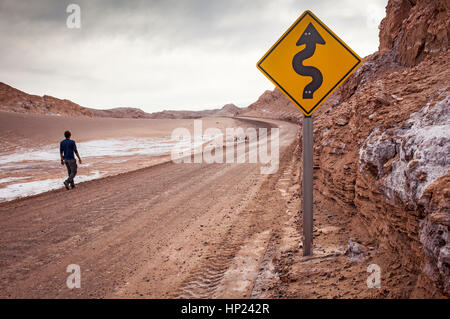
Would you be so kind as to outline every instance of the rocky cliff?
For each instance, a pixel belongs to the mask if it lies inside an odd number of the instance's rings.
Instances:
[[[448,35],[450,28],[449,9],[450,3],[445,0],[437,0],[426,1],[411,0],[407,1],[389,1],[388,5],[386,9],[387,14],[381,23],[380,28],[380,40],[379,51],[393,51],[396,61],[403,65],[410,66],[414,66],[424,59],[427,55],[435,55],[448,50]]]
[[[353,226],[360,229],[362,242],[373,245],[390,254],[384,265],[380,265],[382,269],[392,268],[394,263],[404,271],[416,275],[414,282],[403,283],[405,288],[400,296],[391,292],[390,297],[429,297],[450,296],[450,110],[450,71],[448,45],[449,20],[449,2],[436,0],[424,1],[390,0],[386,8],[386,16],[380,24],[380,50],[365,58],[362,65],[314,114],[314,170],[316,191],[332,199],[354,218]],[[301,113],[278,89],[264,93],[254,104],[250,105],[245,114],[301,122]]]

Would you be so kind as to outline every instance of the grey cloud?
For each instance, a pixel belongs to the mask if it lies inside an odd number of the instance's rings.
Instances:
[[[37,94],[51,94],[64,98],[71,98],[83,105],[94,107],[112,107],[116,105],[144,107],[149,111],[188,105],[197,108],[216,106],[231,101],[242,103],[256,99],[262,91],[273,86],[258,73],[254,66],[257,60],[305,9],[311,9],[346,41],[361,46],[353,48],[364,56],[377,48],[377,30],[368,29],[365,24],[365,1],[351,0],[334,1],[254,0],[153,0],[107,1],[79,0],[62,1],[56,0],[36,0],[32,1],[0,0],[0,35],[2,39],[2,49],[0,53],[0,68],[7,74],[0,80]],[[79,31],[66,29],[66,6],[71,3],[80,4],[82,27]],[[386,0],[367,0],[377,6],[384,7]],[[119,91],[125,87],[132,95]],[[373,43],[371,48],[365,47],[366,43]]]

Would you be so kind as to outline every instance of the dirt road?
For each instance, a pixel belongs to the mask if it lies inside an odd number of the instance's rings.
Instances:
[[[136,171],[80,184],[76,189],[69,191],[63,189],[0,205],[0,297],[62,298],[95,297],[136,297],[155,298],[178,297],[250,297],[278,216],[286,213],[279,210],[281,195],[269,199],[267,193],[274,193],[274,185],[284,178],[296,179],[296,174],[286,170],[295,146],[298,126],[284,122],[267,120],[262,126],[280,126],[280,168],[276,174],[262,176],[259,164],[177,164],[169,162]],[[78,264],[81,270],[81,289],[68,289],[66,285],[67,274],[66,267],[71,264]]]

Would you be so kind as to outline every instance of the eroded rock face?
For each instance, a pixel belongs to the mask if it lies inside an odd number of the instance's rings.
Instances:
[[[388,130],[381,132],[376,128],[369,136],[360,150],[360,169],[369,171],[380,179],[380,188],[389,200],[394,202],[397,197],[407,206],[413,209],[417,209],[417,205],[425,189],[436,180],[450,172],[450,92],[445,92],[443,100],[430,107],[430,102],[420,111],[412,114],[410,118],[399,128],[395,130]]]
[[[241,112],[242,115],[253,117],[273,118],[278,119],[282,119],[294,122],[298,122],[301,117],[301,113],[295,105],[276,88],[272,91],[267,90],[259,97],[257,101],[249,105],[247,109]]]
[[[425,253],[429,259],[425,266],[424,271],[434,282],[441,286],[446,294],[450,295],[450,240],[449,225],[437,222],[433,222],[433,218],[426,217],[420,224],[421,227],[420,232],[420,240],[423,245]]]
[[[350,261],[352,261],[361,262],[365,257],[367,253],[368,249],[363,245],[351,239],[349,239],[345,253],[345,254]]]
[[[409,66],[415,65],[422,60],[428,54],[436,54],[440,52],[444,52],[448,50],[448,39],[450,27],[450,18],[449,14],[450,2],[446,0],[429,0],[425,1],[415,0],[390,0],[386,8],[386,16],[382,21],[380,25],[380,32],[379,36],[380,40],[379,51],[390,50],[395,52],[396,61],[404,65]]]
[[[410,210],[422,210],[426,215],[419,225],[419,238],[427,258],[423,271],[436,285],[442,287],[445,294],[450,294],[450,237],[449,233],[450,219],[450,104],[450,92],[444,91],[439,97],[443,99],[432,106],[428,104],[418,112],[413,113],[410,117],[400,128],[388,130],[381,132],[378,128],[374,129],[360,149],[360,170],[376,176],[377,180],[376,184],[386,199],[394,205],[403,205]]]

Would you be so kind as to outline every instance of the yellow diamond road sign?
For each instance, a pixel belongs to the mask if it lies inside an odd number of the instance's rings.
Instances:
[[[306,116],[310,116],[316,109],[361,63],[362,59],[352,50],[310,11],[305,11],[260,60],[257,64],[258,69],[262,71],[293,103],[299,107]]]

